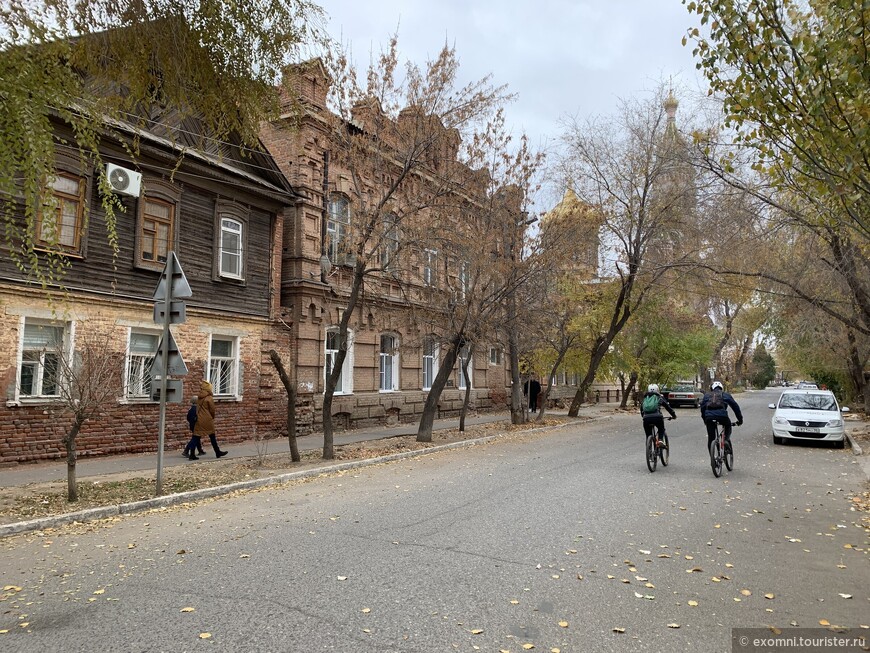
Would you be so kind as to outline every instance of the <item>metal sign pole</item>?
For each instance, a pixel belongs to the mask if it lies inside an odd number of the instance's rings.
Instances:
[[[162,362],[162,368],[160,372],[160,393],[158,439],[158,451],[156,485],[156,496],[162,496],[163,457],[164,451],[166,410],[167,397],[169,357],[169,346],[170,342],[169,331],[171,317],[172,283],[174,273],[173,264],[174,259],[173,252],[169,252],[164,274],[166,282],[165,301],[161,352]]]

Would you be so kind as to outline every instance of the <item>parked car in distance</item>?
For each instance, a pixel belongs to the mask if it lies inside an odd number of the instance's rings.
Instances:
[[[827,390],[809,389],[784,390],[776,404],[769,404],[769,408],[775,411],[771,420],[774,444],[783,444],[786,440],[805,441],[821,441],[833,443],[837,448],[843,448],[845,444],[845,432],[843,414],[849,412],[849,407],[840,407],[833,393]]]
[[[797,389],[818,389],[818,385],[811,382],[802,381],[797,384]]]
[[[672,407],[686,406],[687,405],[698,409],[700,400],[702,397],[701,393],[697,392],[692,385],[677,385],[672,388],[663,389],[663,393]]]

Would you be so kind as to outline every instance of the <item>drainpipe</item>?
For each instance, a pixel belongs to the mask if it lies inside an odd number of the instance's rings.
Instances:
[[[329,153],[326,149],[323,153],[322,203],[321,230],[321,255],[320,259],[321,265],[321,282],[325,284],[328,271],[330,267],[326,251],[328,203]]]

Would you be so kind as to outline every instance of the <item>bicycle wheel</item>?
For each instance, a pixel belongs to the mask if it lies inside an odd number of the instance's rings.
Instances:
[[[655,442],[656,434],[655,429],[652,434],[646,438],[646,461],[650,472],[655,472],[657,465],[657,454]]]
[[[658,451],[661,462],[663,466],[667,466],[669,461],[669,440],[667,435],[665,434],[662,438],[663,443],[667,446],[660,447]]]
[[[726,467],[728,471],[732,471],[734,466],[734,457],[732,443],[728,440],[726,440],[725,445],[724,458],[724,462]]]
[[[710,460],[712,469],[715,477],[720,477],[722,472],[722,460],[718,435],[710,444]]]

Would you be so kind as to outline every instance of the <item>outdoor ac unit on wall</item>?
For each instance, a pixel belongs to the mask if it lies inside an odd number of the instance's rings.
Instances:
[[[110,185],[114,192],[118,194],[127,195],[135,197],[139,197],[141,188],[141,173],[110,163],[106,165],[106,174]]]

